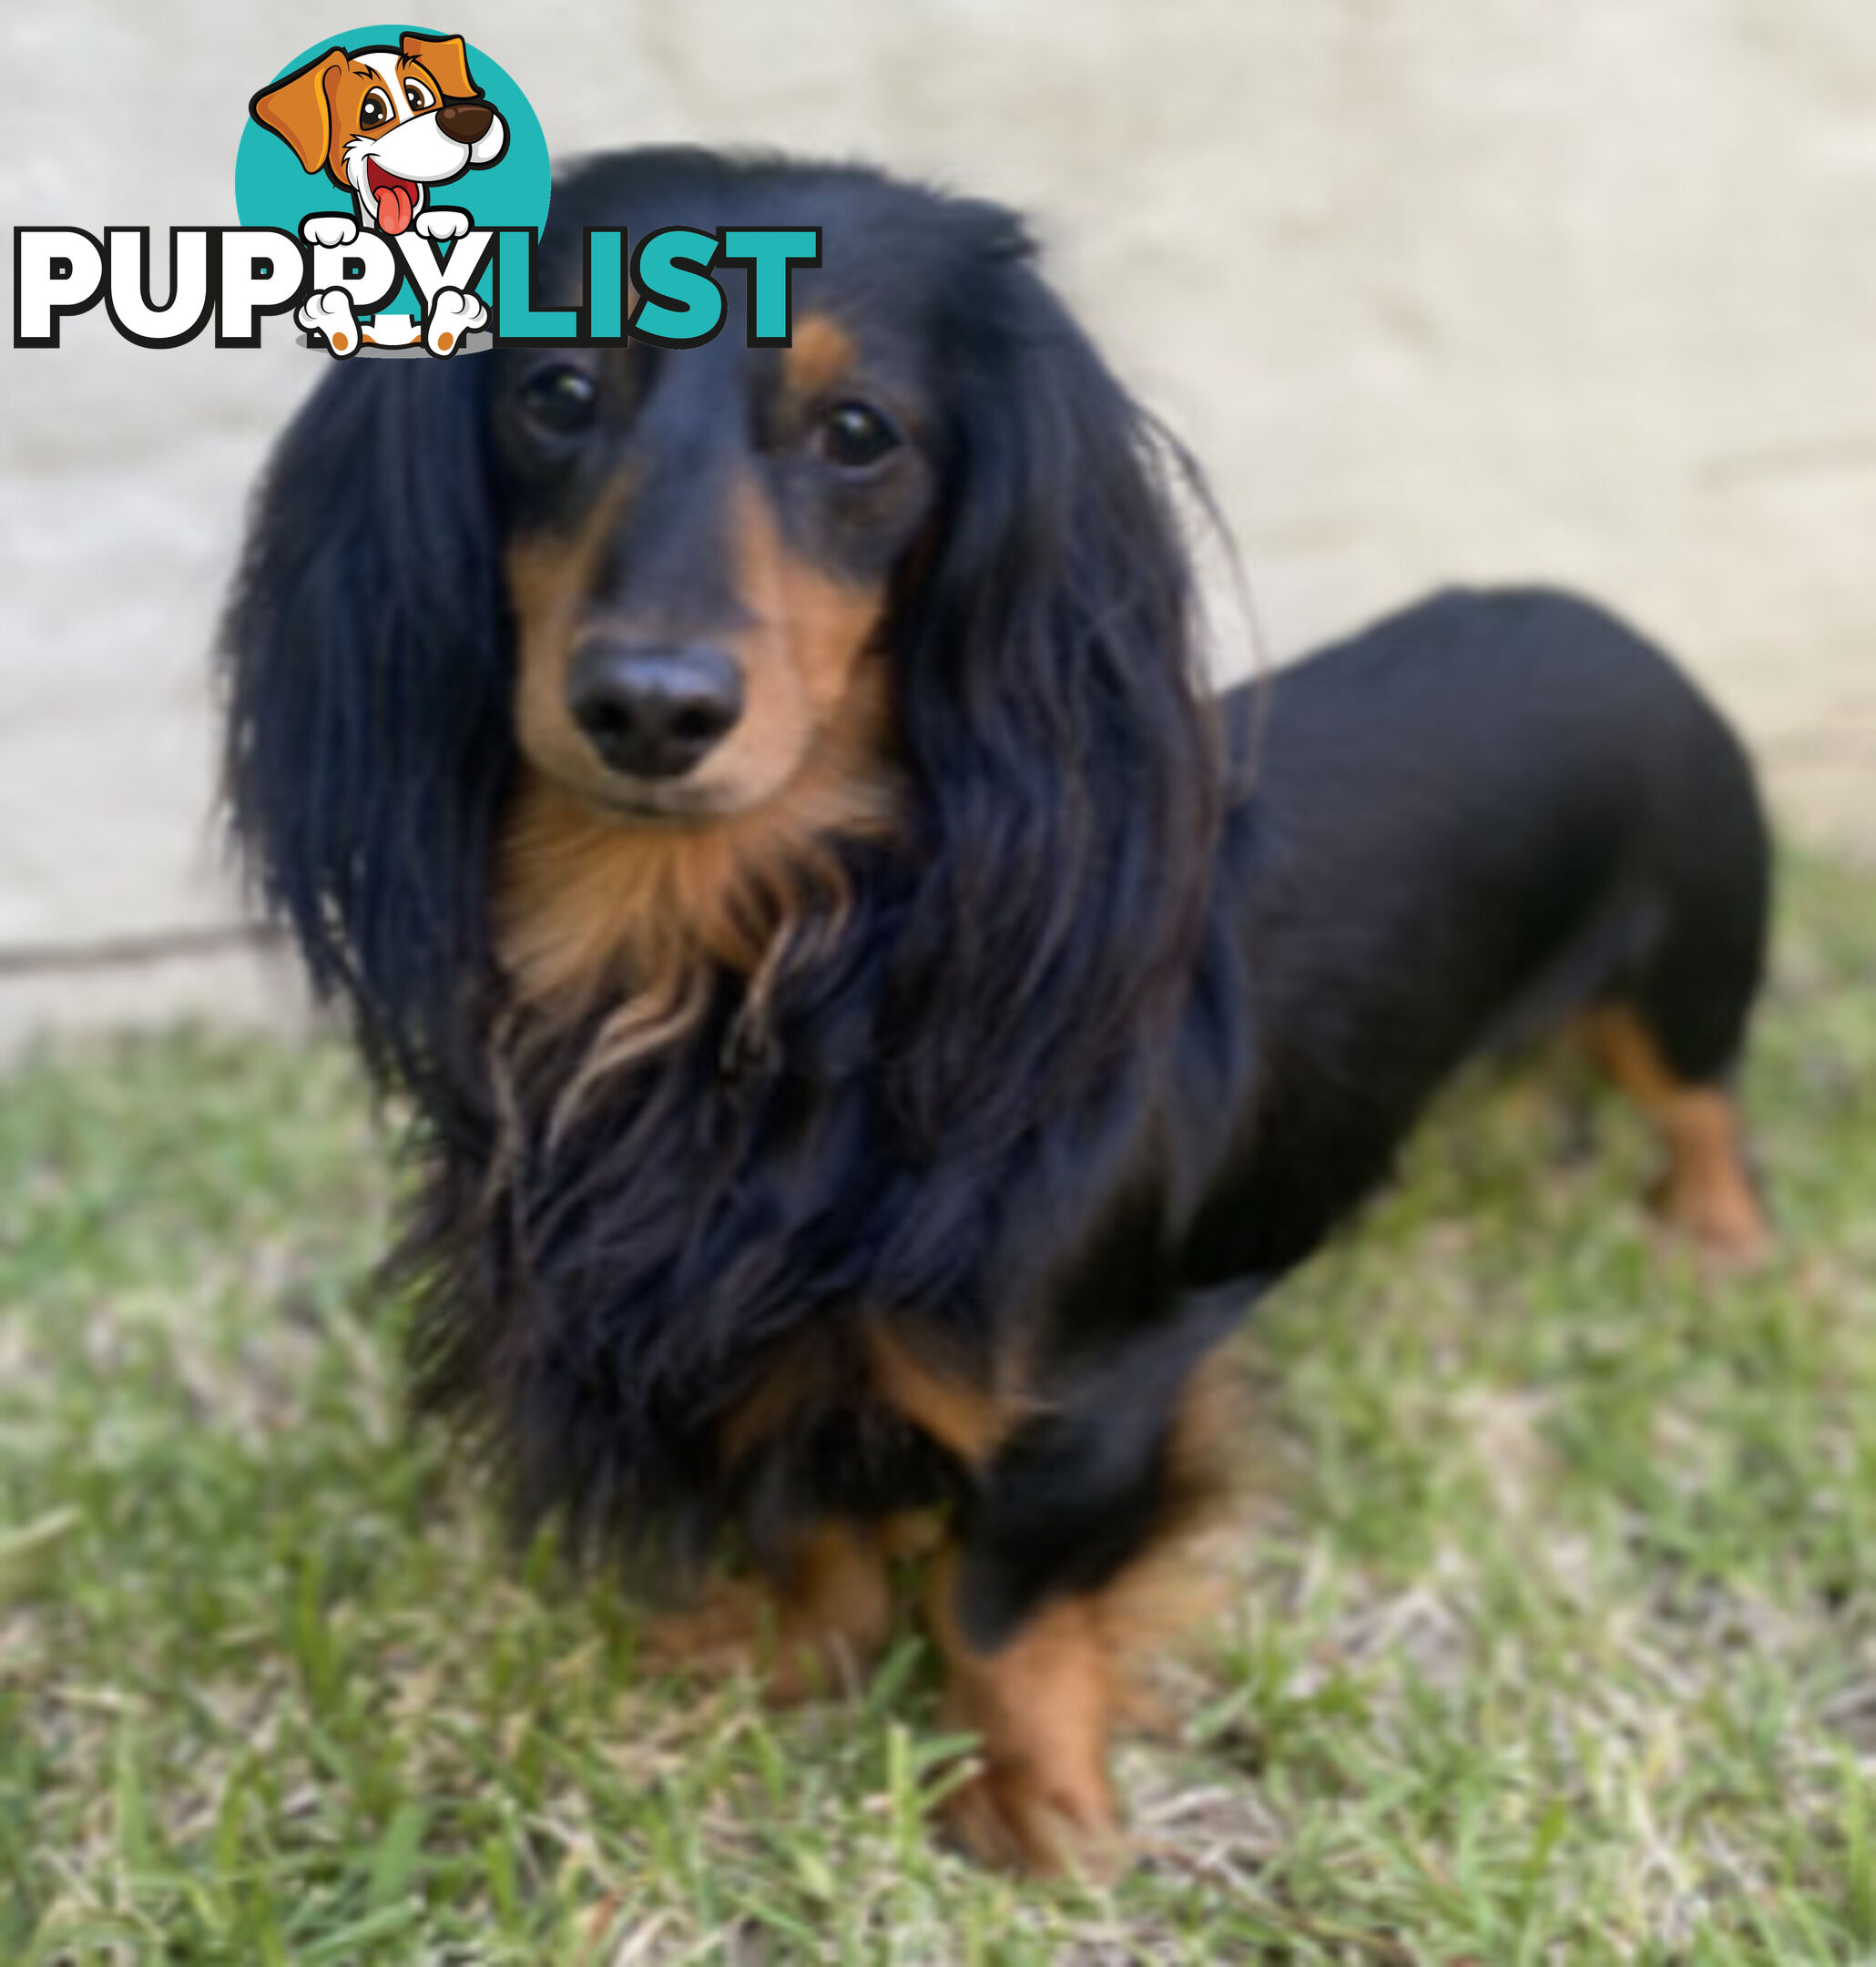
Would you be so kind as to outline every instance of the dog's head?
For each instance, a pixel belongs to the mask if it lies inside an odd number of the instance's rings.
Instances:
[[[291,146],[306,172],[321,171],[355,194],[364,221],[391,235],[403,231],[425,201],[425,187],[451,181],[471,168],[494,165],[506,150],[507,127],[471,78],[463,38],[404,34],[398,46],[348,51],[336,46],[252,97],[250,114]]]
[[[498,350],[468,362],[362,365],[329,377],[277,456],[231,621],[234,809],[321,981],[349,990],[371,1031],[402,1052],[433,1039],[471,977],[537,1000],[642,984],[620,952],[678,951],[755,975],[818,905],[802,873],[857,847],[898,870],[895,978],[900,1014],[952,1034],[907,1066],[952,1082],[995,1058],[995,1033],[1038,988],[1072,990],[1076,1008],[1038,1043],[1108,1045],[1190,928],[1217,802],[1211,729],[1193,647],[1188,570],[1156,434],[1036,272],[1028,240],[1008,212],[849,169],[652,150],[596,160],[557,187],[543,284],[552,301],[577,299],[586,227],[820,225],[822,264],[795,270],[791,346],[744,346],[741,273],[724,273],[729,326],[704,346]]]
[[[728,275],[729,326],[706,346],[505,351],[491,371],[491,452],[503,514],[503,568],[515,626],[516,737],[528,774],[625,828],[731,826],[788,794],[830,758],[847,774],[891,750],[888,613],[913,547],[931,528],[953,446],[959,378],[943,374],[933,306],[948,281],[942,257],[960,243],[928,235],[925,267],[905,250],[873,184],[749,173],[735,203],[758,223],[826,223],[836,205],[844,249],[823,272],[797,270],[791,346],[743,346],[740,274]],[[620,222],[635,240],[654,226],[729,219],[695,168],[640,186],[641,170],[600,165],[562,192],[543,283],[558,301],[578,301],[580,226]],[[897,249],[923,284],[892,295],[882,289],[881,253]]]

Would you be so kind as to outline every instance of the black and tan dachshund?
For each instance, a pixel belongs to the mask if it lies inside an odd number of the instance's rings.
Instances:
[[[662,148],[600,158],[562,179],[543,254],[550,299],[577,300],[586,226],[820,225],[824,263],[797,272],[790,345],[504,350],[453,361],[352,363],[326,378],[284,437],[263,488],[226,632],[230,810],[260,882],[382,1078],[408,1096],[424,1179],[403,1248],[419,1402],[460,1422],[500,1469],[522,1525],[556,1519],[571,1547],[740,1575],[678,1627],[694,1641],[761,1601],[777,1692],[865,1661],[887,1635],[902,1554],[919,1550],[953,1721],[981,1734],[983,1768],[953,1803],[958,1830],[984,1856],[1040,1870],[1098,1861],[1116,1847],[1106,1738],[1125,1690],[1132,1604],[1211,1481],[1207,1367],[1244,1311],[1376,1187],[1432,1092],[1469,1055],[1573,1019],[1660,1130],[1667,1221],[1726,1253],[1750,1253],[1765,1235],[1728,1093],[1762,966],[1768,836],[1740,746],[1667,658],[1597,607],[1552,592],[1443,593],[1255,688],[1207,689],[1180,513],[1189,467],[1116,381],[1046,284],[1010,213],[850,168]]]

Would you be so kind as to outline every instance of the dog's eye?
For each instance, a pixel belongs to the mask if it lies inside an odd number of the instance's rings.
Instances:
[[[407,79],[403,86],[405,99],[413,112],[421,113],[432,107],[434,99],[422,83],[414,79]]]
[[[367,130],[374,128],[390,120],[393,113],[390,101],[382,87],[373,87],[366,96],[359,112],[359,121],[362,128]]]
[[[522,383],[520,403],[531,421],[556,434],[572,434],[591,426],[596,413],[597,387],[595,378],[580,368],[561,362],[538,370]]]
[[[877,464],[902,442],[898,431],[880,411],[859,400],[844,400],[829,406],[817,429],[815,443],[821,455],[839,469],[849,471],[862,471]]]

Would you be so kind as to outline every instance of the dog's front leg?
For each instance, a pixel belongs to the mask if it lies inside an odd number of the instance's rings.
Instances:
[[[450,208],[431,208],[418,214],[413,222],[414,229],[420,236],[428,240],[452,240],[463,236],[469,229],[472,220],[467,210]]]
[[[981,1768],[944,1806],[953,1832],[982,1860],[1033,1873],[1109,1876],[1125,1865],[1128,1850],[1107,1765],[1112,1728],[1155,1716],[1137,1670],[1147,1648],[1198,1619],[1208,1603],[1191,1563],[1190,1537],[1208,1506],[1226,1493],[1224,1441],[1231,1413],[1206,1357],[1237,1319],[1249,1287],[1192,1294],[1176,1316],[1150,1321],[1098,1371],[1039,1400],[1035,1412],[998,1447],[956,1520],[957,1543],[935,1566],[928,1613],[945,1670],[945,1719],[977,1736]]]

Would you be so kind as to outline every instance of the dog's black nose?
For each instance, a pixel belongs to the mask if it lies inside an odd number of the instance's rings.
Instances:
[[[475,100],[444,102],[437,113],[437,122],[444,135],[464,145],[474,145],[486,133],[494,118],[494,111],[487,103]]]
[[[576,655],[567,678],[566,700],[571,716],[608,767],[638,778],[673,778],[690,770],[738,722],[744,704],[740,668],[725,651],[706,646],[647,647],[605,641],[588,644]]]

